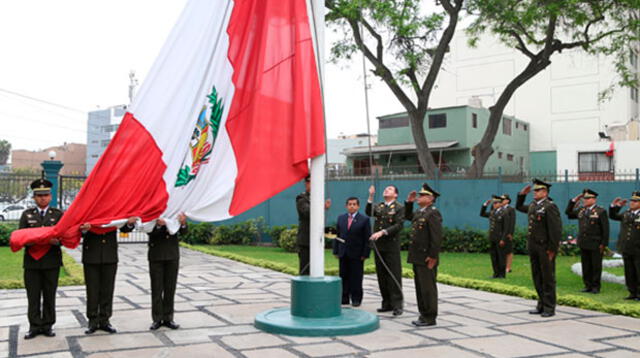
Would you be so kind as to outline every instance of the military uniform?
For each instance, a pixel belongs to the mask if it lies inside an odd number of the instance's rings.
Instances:
[[[30,248],[26,246],[23,263],[25,285],[28,301],[28,318],[30,326],[29,332],[44,332],[50,330],[55,323],[56,319],[55,300],[60,268],[62,264],[62,253],[59,245],[50,245],[48,252],[38,260],[34,259],[29,253]],[[54,226],[61,218],[63,214],[58,208],[47,207],[43,216],[40,209],[36,207],[25,210],[22,214],[19,223],[19,229],[49,226]]]
[[[640,300],[640,209],[634,211],[630,210],[620,213],[621,207],[615,205],[610,207],[609,212],[609,216],[612,220],[621,221],[620,230],[618,241],[618,250],[623,256],[625,276],[625,282],[630,295],[626,299],[631,299]],[[640,192],[634,192],[632,198],[635,197],[640,201]]]
[[[585,286],[584,292],[599,293],[601,286],[602,264],[603,253],[599,248],[608,246],[609,236],[609,222],[606,210],[599,206],[595,205],[587,208],[576,206],[577,203],[572,199],[568,203],[565,212],[569,219],[579,219],[579,224],[578,245],[581,250],[581,260],[583,281]],[[584,190],[584,197],[587,198],[597,196],[596,192]]]
[[[151,291],[152,305],[151,310],[153,322],[169,322],[173,321],[174,307],[174,298],[176,289],[179,266],[179,235],[185,235],[188,230],[186,224],[180,227],[178,233],[172,235],[168,231],[166,226],[155,226],[153,230],[149,233],[148,252],[149,269],[151,284]]]
[[[405,202],[405,219],[412,222],[411,231],[411,241],[409,249],[407,262],[413,264],[414,279],[416,291],[417,303],[420,314],[419,321],[412,322],[416,325],[435,325],[438,311],[437,272],[437,264],[430,270],[425,262],[428,257],[438,260],[442,239],[442,216],[434,205],[419,209],[414,214],[412,202]],[[439,194],[424,184],[420,194],[431,193],[437,198]]]
[[[481,208],[480,216],[489,218],[489,229],[488,238],[490,242],[489,252],[491,259],[493,271],[493,278],[506,278],[506,252],[505,247],[507,240],[507,225],[506,212],[500,208],[487,212],[487,205],[483,204]],[[493,201],[501,201],[500,197],[494,196]]]
[[[299,275],[309,275],[310,245],[310,192],[302,192],[296,198],[296,206],[299,220],[298,224],[297,241],[299,261]]]
[[[365,214],[375,218],[374,228],[374,232],[376,232],[384,230],[385,234],[373,243],[377,249],[377,253],[375,256],[375,261],[377,277],[382,299],[381,311],[392,310],[397,312],[403,308],[402,279],[402,271],[399,234],[403,227],[404,215],[404,207],[396,201],[387,204],[383,202],[376,205],[372,203],[367,203],[365,210]],[[384,266],[383,261],[387,265],[391,273]]]
[[[118,259],[117,229],[101,234],[88,231],[82,233],[82,259],[86,288],[86,299],[87,309],[86,314],[88,319],[89,333],[93,329],[105,327],[110,325],[109,320],[112,314],[112,308]],[[133,226],[125,225],[119,230],[123,232],[132,232]]]
[[[541,313],[545,316],[555,315],[556,297],[555,257],[557,253],[562,232],[562,223],[559,210],[549,197],[531,202],[528,206],[524,205],[526,195],[518,194],[516,209],[528,215],[528,228],[527,243],[530,259],[533,282],[538,295],[538,301],[536,309],[530,313]],[[548,189],[550,185],[540,181],[535,181],[534,190]],[[553,259],[549,259],[547,251],[555,253]]]
[[[511,205],[505,204],[500,210],[504,212],[503,216],[505,223],[506,238],[505,245],[503,249],[506,255],[513,254],[514,248],[514,235],[516,223],[516,211]],[[505,197],[503,194],[503,200]]]

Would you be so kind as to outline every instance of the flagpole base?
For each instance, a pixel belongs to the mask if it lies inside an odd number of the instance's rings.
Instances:
[[[353,335],[371,332],[379,328],[379,318],[375,315],[364,311],[341,307],[341,278],[329,276],[319,277],[298,276],[291,279],[291,307],[268,310],[257,315],[254,322],[255,327],[265,332],[297,336],[324,336]]]

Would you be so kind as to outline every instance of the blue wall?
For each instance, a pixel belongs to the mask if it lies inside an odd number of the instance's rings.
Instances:
[[[487,229],[487,220],[479,216],[479,207],[493,194],[508,193],[512,198],[512,204],[515,205],[517,194],[525,184],[521,183],[508,183],[495,179],[480,180],[441,180],[429,183],[442,194],[436,205],[442,213],[445,226],[463,228],[467,226],[483,229]],[[577,222],[567,220],[564,210],[569,200],[587,187],[599,193],[598,205],[607,209],[611,201],[616,197],[628,198],[633,190],[640,190],[640,183],[634,182],[560,182],[552,184],[550,195],[561,210],[563,220],[565,224],[577,224]],[[294,198],[305,189],[300,182],[269,200],[238,216],[220,223],[234,223],[262,216],[268,226],[297,224],[297,216]],[[360,198],[362,213],[368,196],[368,189],[371,184],[371,180],[350,180],[348,181],[327,181],[327,196],[332,199],[332,208],[326,212],[326,222],[328,226],[335,223],[337,216],[345,212],[345,199],[351,195]],[[378,180],[376,184],[376,201],[380,201],[383,189],[388,185],[396,185],[400,192],[399,201],[404,201],[408,192],[418,189],[423,181],[419,180]],[[615,248],[619,227],[618,222],[612,221],[610,247]],[[527,225],[525,214],[517,213],[517,226]],[[530,193],[527,203],[533,198]]]

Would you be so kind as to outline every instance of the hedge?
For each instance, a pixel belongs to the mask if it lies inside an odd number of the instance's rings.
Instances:
[[[12,232],[18,228],[18,224],[16,223],[9,222],[7,223],[0,223],[0,246],[8,246],[9,244],[9,239]]]

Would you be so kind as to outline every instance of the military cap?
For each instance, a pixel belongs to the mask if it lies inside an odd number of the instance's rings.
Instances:
[[[640,201],[640,191],[634,191],[631,196],[630,200],[633,201]]]
[[[429,186],[427,183],[423,183],[422,187],[421,188],[418,192],[419,195],[431,195],[437,198],[438,196],[439,198],[440,194]]]
[[[504,199],[501,196],[494,194],[492,196],[492,201],[495,202],[500,202]]]
[[[53,185],[51,182],[45,179],[38,179],[34,181],[30,184],[30,186],[34,195],[44,195],[49,194],[51,193],[51,189]]]
[[[545,182],[541,180],[537,179],[533,179],[533,189],[534,191],[538,190],[545,189],[549,192],[550,188],[552,185]]]
[[[583,191],[583,198],[587,199],[592,198],[596,198],[598,197],[598,193],[590,189],[586,188]]]
[[[509,200],[510,203],[511,201],[511,200],[510,196],[506,193],[502,195],[501,198],[503,200]]]

